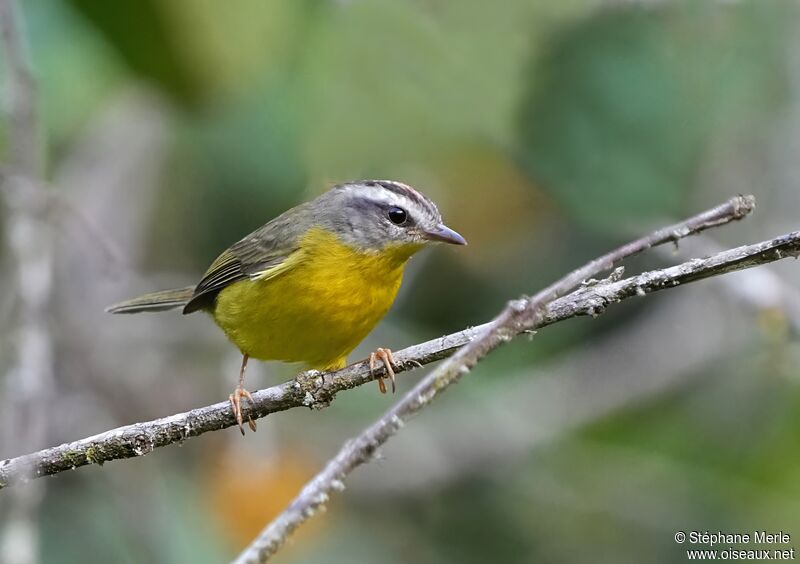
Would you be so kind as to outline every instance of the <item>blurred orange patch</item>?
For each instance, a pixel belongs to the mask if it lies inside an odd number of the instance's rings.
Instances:
[[[253,540],[259,532],[283,510],[284,510],[319,468],[314,461],[295,452],[283,451],[269,458],[253,457],[238,449],[229,449],[221,454],[219,450],[215,450],[213,463],[208,465],[209,471],[203,479],[206,484],[207,500],[224,536],[237,548],[243,548]],[[319,533],[324,513],[320,513],[297,531],[292,540],[312,538]],[[291,540],[287,547],[293,544],[303,544],[303,540],[292,544]]]

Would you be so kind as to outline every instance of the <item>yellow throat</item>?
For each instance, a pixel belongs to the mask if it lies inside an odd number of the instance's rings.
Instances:
[[[404,265],[422,245],[387,246],[380,250],[364,251],[345,245],[331,232],[312,227],[303,237],[299,249],[280,265],[258,279],[238,281],[221,290],[211,313],[219,326],[242,353],[257,359],[304,363],[309,368],[323,370],[340,368],[346,364],[346,357],[367,335],[391,307],[401,283]]]

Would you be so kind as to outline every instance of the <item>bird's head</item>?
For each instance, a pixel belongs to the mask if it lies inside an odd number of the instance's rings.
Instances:
[[[332,231],[345,243],[366,251],[379,251],[388,247],[403,248],[416,251],[430,244],[440,242],[466,246],[466,240],[459,234],[445,225],[437,206],[423,194],[403,183],[386,180],[363,180],[340,184],[314,201],[314,213],[322,226]]]

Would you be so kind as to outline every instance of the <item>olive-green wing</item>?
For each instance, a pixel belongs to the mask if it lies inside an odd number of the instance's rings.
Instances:
[[[298,250],[298,243],[303,226],[301,210],[296,208],[277,218],[241,240],[222,253],[212,264],[196,287],[192,297],[183,310],[184,315],[211,305],[219,292],[230,284],[241,280],[263,278],[283,270],[282,266],[288,266],[293,261],[285,261]]]

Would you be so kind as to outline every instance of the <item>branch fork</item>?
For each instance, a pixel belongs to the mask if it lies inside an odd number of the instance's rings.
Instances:
[[[754,209],[753,196],[738,196],[714,208],[678,224],[661,229],[625,245],[584,265],[533,296],[511,300],[495,319],[487,323],[422,343],[394,353],[397,374],[442,359],[448,359],[422,379],[386,413],[356,437],[346,442],[320,473],[306,485],[289,507],[269,524],[235,562],[263,562],[276,552],[294,530],[326,504],[332,494],[343,489],[346,477],[357,467],[372,460],[379,448],[404,425],[406,421],[425,407],[440,393],[459,380],[494,349],[521,334],[531,335],[542,327],[574,317],[600,315],[611,305],[624,300],[707,278],[800,255],[800,231],[688,261],[675,266],[646,272],[623,279],[624,268],[616,268],[604,280],[592,278],[612,269],[621,260],[655,246],[677,241],[682,238],[745,217]],[[228,401],[155,420],[126,426],[83,439],[0,462],[0,488],[86,465],[148,454],[156,448],[236,425]],[[371,372],[368,361],[362,361],[334,372],[308,371],[285,383],[253,392],[253,404],[245,407],[243,414],[254,419],[295,407],[323,409],[329,406],[339,392],[365,384],[382,375],[383,366]]]

